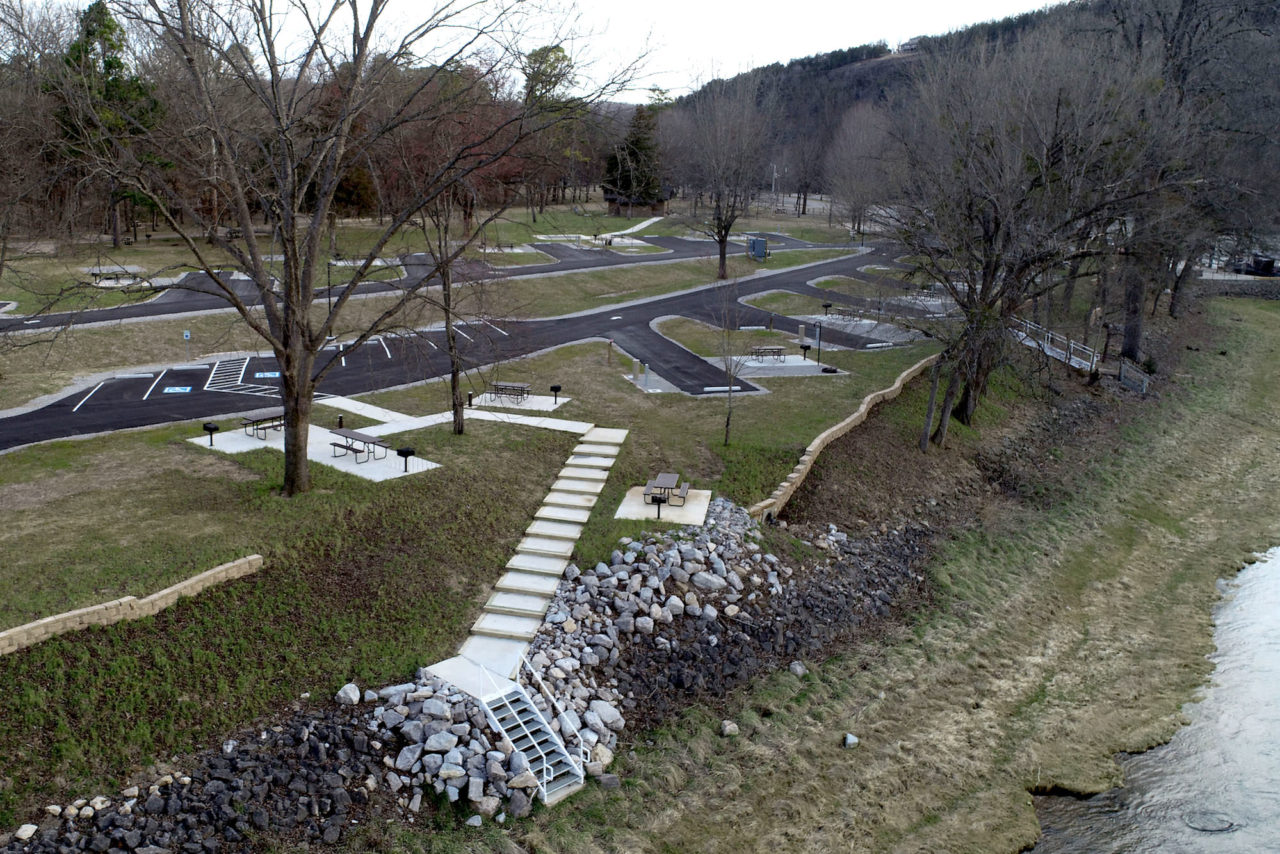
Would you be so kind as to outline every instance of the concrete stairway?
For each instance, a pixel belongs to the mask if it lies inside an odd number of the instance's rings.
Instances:
[[[531,639],[538,633],[550,601],[626,437],[627,430],[592,427],[582,434],[582,442],[575,447],[498,581],[495,590],[460,651],[461,656],[479,662],[495,673],[514,676]]]

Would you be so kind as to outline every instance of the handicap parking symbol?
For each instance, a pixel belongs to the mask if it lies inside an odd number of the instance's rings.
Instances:
[[[280,378],[280,371],[262,371],[254,373],[254,377],[259,379],[268,378]]]
[[[190,393],[192,387],[186,386],[187,387],[179,386],[171,386],[163,388],[163,394],[179,394]]]

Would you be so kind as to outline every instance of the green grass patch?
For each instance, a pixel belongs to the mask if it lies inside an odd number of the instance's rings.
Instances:
[[[685,318],[675,318],[662,321],[657,326],[657,330],[697,355],[707,358],[721,359],[727,354],[734,358],[748,355],[753,347],[759,346],[782,345],[791,346],[794,337],[783,333],[764,330],[722,330],[701,322]]]
[[[612,516],[628,487],[644,483],[659,471],[676,471],[696,488],[711,488],[745,505],[763,499],[786,477],[811,439],[852,412],[867,393],[889,386],[901,372],[934,350],[931,343],[875,352],[833,351],[823,358],[848,374],[751,380],[770,393],[733,395],[730,445],[723,445],[727,397],[695,398],[680,394],[641,394],[628,380],[632,361],[599,342],[561,348],[548,354],[501,364],[496,371],[503,380],[528,382],[536,389],[559,383],[570,400],[558,409],[555,416],[631,430],[576,550],[579,558],[589,565],[608,556],[619,536],[636,535],[642,524],[616,521]],[[416,416],[447,407],[447,385],[439,381],[417,387],[368,395],[364,400]],[[695,331],[700,324],[676,320],[679,327]]]
[[[758,308],[778,314],[790,316],[801,316],[820,315],[824,313],[823,300],[814,297],[786,292],[772,292],[747,298],[745,302]]]
[[[60,779],[73,790],[111,789],[128,769],[209,743],[308,692],[325,698],[349,678],[371,685],[403,678],[421,664],[452,654],[575,441],[567,434],[476,422],[463,437],[452,437],[447,426],[406,436],[424,457],[448,463],[423,475],[375,484],[315,464],[315,490],[294,500],[279,498],[280,456],[269,449],[229,458],[189,443],[191,425],[39,446],[6,455],[3,470],[7,522],[0,544],[9,589],[3,612],[6,625],[129,593],[143,595],[222,562],[255,551],[267,557],[261,573],[187,599],[156,617],[64,636],[0,659],[0,674],[25,688],[0,699],[0,776],[18,782],[13,798],[53,798],[52,780]]]

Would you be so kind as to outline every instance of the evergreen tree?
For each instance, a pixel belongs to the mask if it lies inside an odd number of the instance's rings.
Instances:
[[[659,153],[656,141],[656,122],[653,112],[645,106],[638,106],[635,111],[626,137],[608,158],[602,184],[607,195],[612,196],[619,206],[652,205],[663,200]]]

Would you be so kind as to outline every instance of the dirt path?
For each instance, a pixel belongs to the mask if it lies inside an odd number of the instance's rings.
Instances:
[[[622,763],[625,796],[592,793],[530,834],[538,850],[702,851],[1016,851],[1035,840],[1038,829],[1028,790],[1100,791],[1120,783],[1114,752],[1143,750],[1166,739],[1181,721],[1179,708],[1206,678],[1216,577],[1232,573],[1250,553],[1280,543],[1280,393],[1274,381],[1280,305],[1220,301],[1209,307],[1214,340],[1184,360],[1179,388],[1125,430],[1125,448],[1116,454],[1102,441],[1087,491],[1063,505],[1032,513],[1014,506],[952,542],[932,571],[944,605],[885,646],[855,650],[815,667],[807,678],[775,674],[742,697],[740,739],[721,740],[704,712],[693,714]],[[857,733],[862,745],[850,751],[839,747],[844,732]],[[600,824],[583,839],[581,823],[594,820]]]

